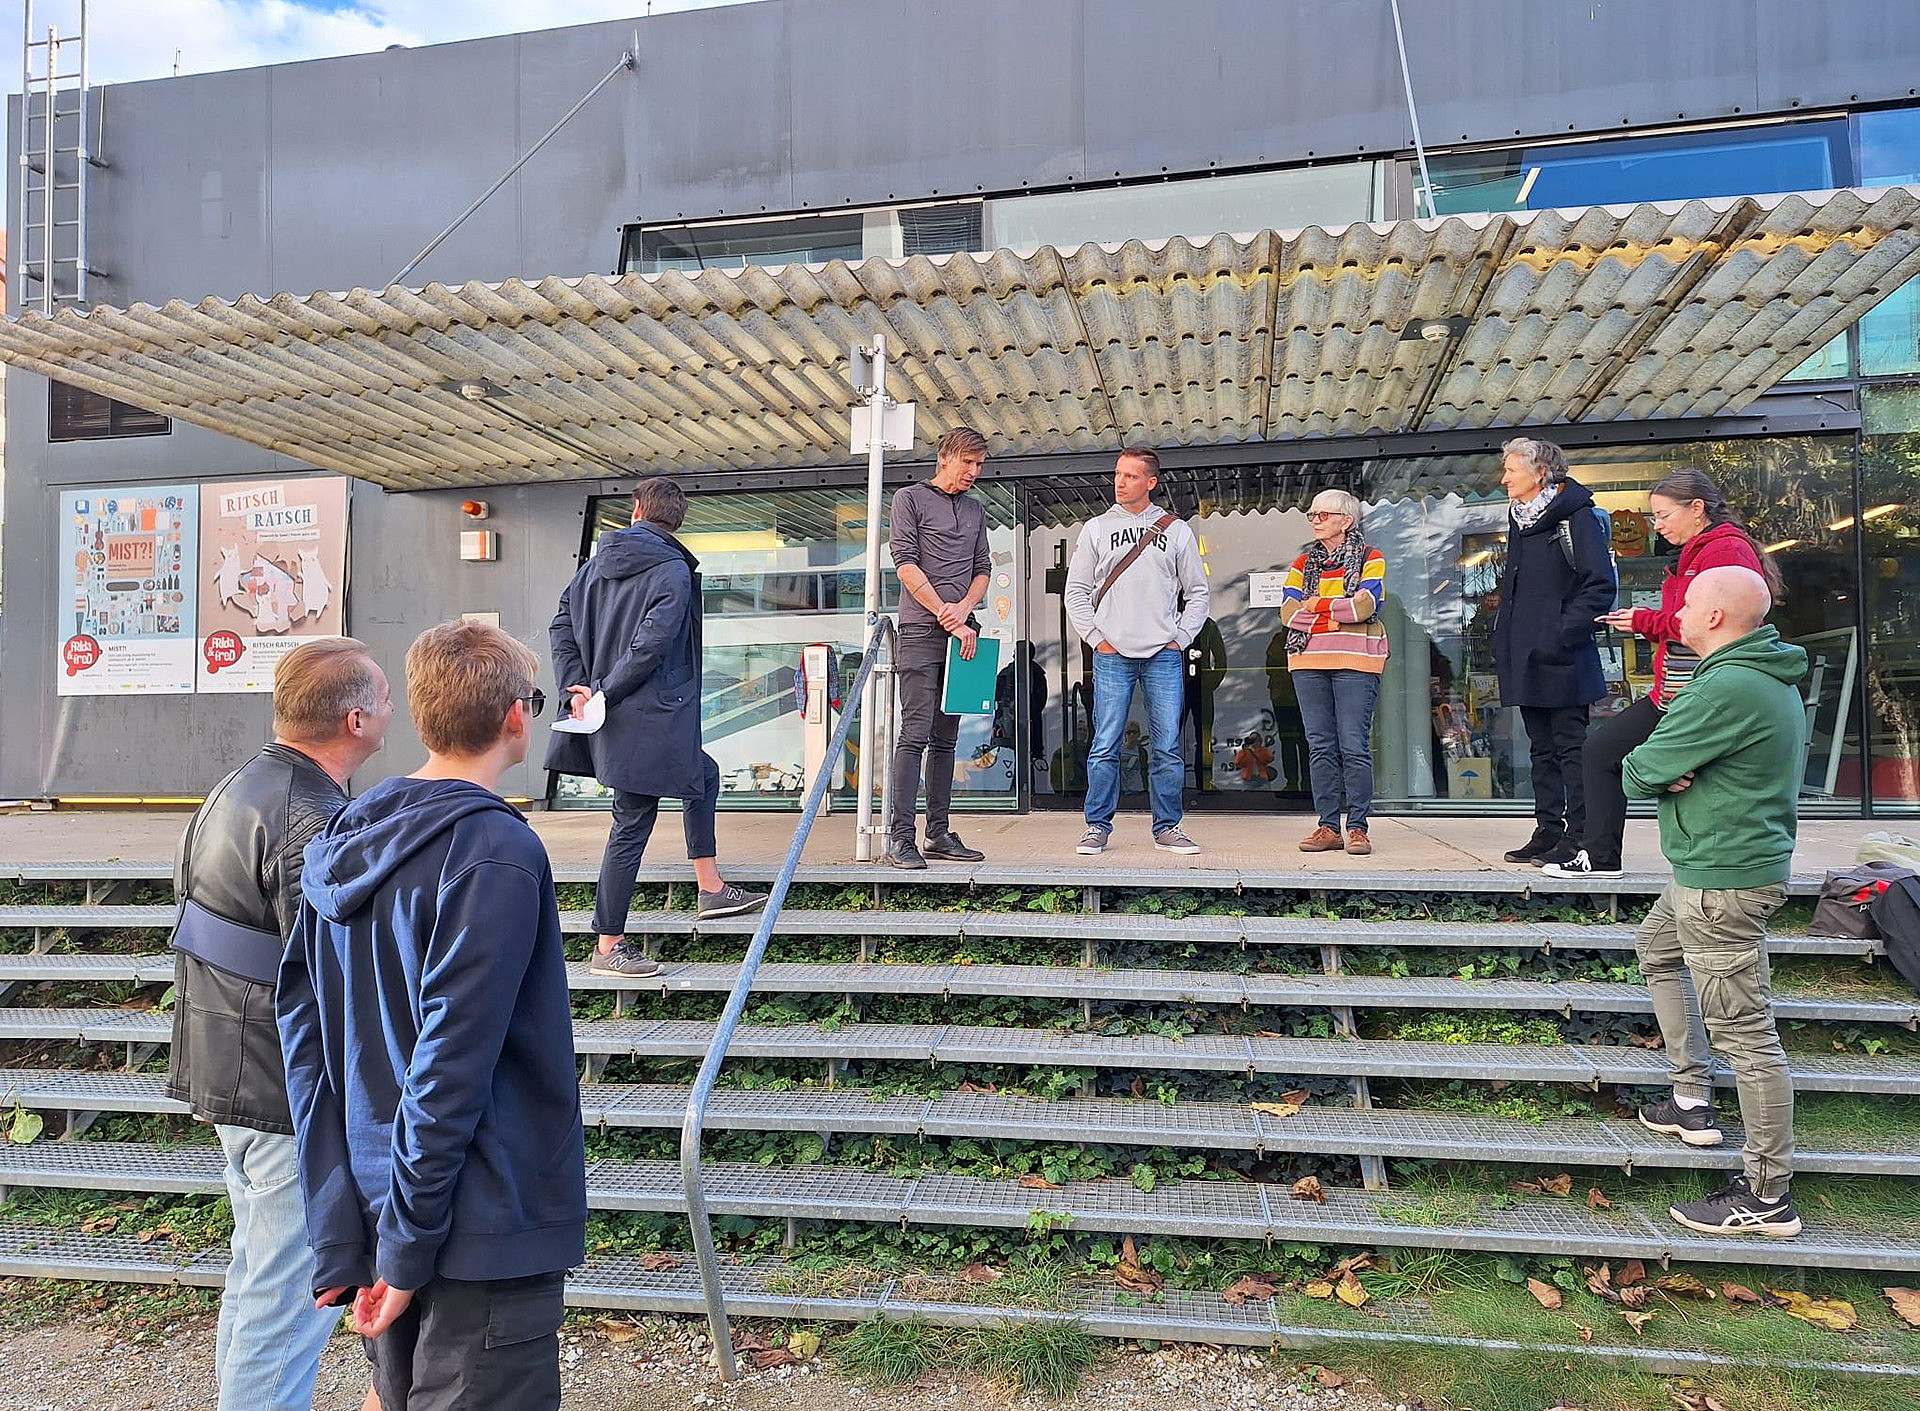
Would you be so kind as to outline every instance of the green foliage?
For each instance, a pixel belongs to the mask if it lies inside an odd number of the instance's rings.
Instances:
[[[833,1344],[833,1357],[850,1377],[871,1379],[890,1386],[911,1383],[947,1359],[954,1341],[954,1333],[919,1321],[875,1317],[856,1326],[853,1331]]]
[[[1017,1395],[1033,1394],[1055,1399],[1063,1398],[1075,1389],[1099,1356],[1098,1342],[1075,1321],[1050,1321],[1030,1323],[1009,1323],[998,1328],[968,1330],[960,1341],[965,1364],[1000,1381]]]

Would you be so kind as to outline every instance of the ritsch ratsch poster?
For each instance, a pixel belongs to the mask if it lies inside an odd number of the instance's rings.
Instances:
[[[209,693],[271,692],[275,664],[304,639],[343,635],[347,540],[348,481],[338,475],[207,483],[199,487],[199,557],[198,690]]]
[[[58,632],[57,694],[68,697],[129,693],[186,694],[194,692],[198,493],[193,485],[148,485],[66,491],[60,494]]]

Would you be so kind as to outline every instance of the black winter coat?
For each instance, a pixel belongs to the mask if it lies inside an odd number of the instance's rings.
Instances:
[[[553,733],[545,767],[559,773],[593,777],[606,786],[626,793],[683,798],[700,794],[705,786],[700,710],[702,677],[703,615],[698,560],[669,532],[643,522],[607,535],[563,593],[550,628],[551,651],[563,710],[567,686],[583,684],[606,693],[607,719],[600,730],[590,735]]]
[[[1539,521],[1524,531],[1510,518],[1500,609],[1494,627],[1494,652],[1502,705],[1566,708],[1591,704],[1607,694],[1594,634],[1600,629],[1594,619],[1614,607],[1614,590],[1605,535],[1597,516],[1589,512],[1595,501],[1590,490],[1569,478]],[[1564,520],[1572,524],[1575,563],[1570,566],[1558,540],[1557,526]]]

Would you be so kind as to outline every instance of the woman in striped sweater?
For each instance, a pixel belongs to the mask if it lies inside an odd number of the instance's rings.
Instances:
[[[1386,568],[1381,554],[1367,545],[1360,531],[1360,503],[1350,492],[1329,489],[1317,494],[1308,511],[1314,542],[1293,562],[1285,578],[1281,613],[1287,632],[1287,659],[1307,738],[1313,796],[1320,824],[1299,846],[1306,853],[1344,849],[1355,856],[1371,853],[1367,826],[1374,785],[1370,738],[1379,684],[1389,649],[1379,614]]]

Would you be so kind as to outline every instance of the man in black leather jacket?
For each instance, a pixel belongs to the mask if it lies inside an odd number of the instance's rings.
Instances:
[[[338,1310],[313,1308],[312,1272],[275,1006],[276,975],[299,907],[303,848],[347,804],[346,782],[381,746],[395,708],[386,678],[361,642],[328,637],[302,644],[275,668],[274,741],[214,787],[182,836],[174,875],[182,912],[175,929],[176,975],[168,1094],[214,1125],[226,1158],[226,1182],[234,1214],[232,1261],[222,1298],[216,1349],[220,1411],[271,1411],[310,1407],[320,1353],[338,1322]]]

